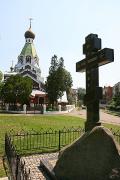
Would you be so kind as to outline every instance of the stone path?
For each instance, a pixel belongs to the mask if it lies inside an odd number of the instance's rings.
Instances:
[[[0,178],[0,180],[8,180],[8,177],[2,177],[4,178]]]
[[[100,120],[101,122],[111,124],[115,124],[120,125],[120,117],[112,115],[107,113],[102,110],[100,110]],[[78,110],[74,109],[73,111],[66,115],[70,115],[80,117],[86,119],[86,110],[84,109]]]
[[[22,157],[22,160],[25,161],[25,166],[27,171],[28,171],[30,167],[30,171],[31,179],[34,180],[50,180],[48,177],[43,171],[40,167],[40,160],[44,158],[49,159],[47,160],[52,159],[56,159],[50,162],[53,163],[53,167],[55,165],[57,157],[58,157],[58,153],[52,153],[48,154],[48,153],[46,154],[32,155],[33,156]]]

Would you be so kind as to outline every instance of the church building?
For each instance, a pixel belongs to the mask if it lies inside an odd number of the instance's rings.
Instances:
[[[39,58],[36,51],[34,44],[35,34],[32,32],[31,27],[31,22],[30,20],[30,25],[29,29],[25,32],[24,37],[25,35],[25,43],[23,48],[20,54],[19,54],[17,63],[13,69],[13,67],[9,68],[12,70],[10,72],[6,72],[4,75],[4,80],[5,80],[12,75],[20,74],[20,75],[24,77],[26,76],[31,78],[33,82],[33,89],[31,94],[31,98],[34,103],[39,104],[43,104],[45,101],[46,95],[44,87],[44,79],[41,75],[41,70],[39,66]]]
[[[14,71],[19,73],[20,74],[24,77],[26,76],[30,77],[33,81],[33,89],[35,89],[39,90],[44,91],[44,79],[45,78],[41,77],[41,70],[39,66],[39,58],[38,56],[33,42],[35,38],[35,34],[32,32],[31,27],[31,23],[30,26],[29,30],[26,31],[24,35],[25,37],[25,44],[19,56],[18,57],[18,61],[16,65],[15,66]]]

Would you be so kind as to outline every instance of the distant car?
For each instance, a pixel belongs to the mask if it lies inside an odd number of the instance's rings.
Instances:
[[[82,109],[86,109],[86,106],[82,105],[81,107]]]

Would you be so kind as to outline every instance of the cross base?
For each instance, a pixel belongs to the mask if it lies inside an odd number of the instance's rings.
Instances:
[[[101,122],[92,122],[86,121],[85,124],[85,132],[92,130],[93,128],[97,126],[101,126]]]

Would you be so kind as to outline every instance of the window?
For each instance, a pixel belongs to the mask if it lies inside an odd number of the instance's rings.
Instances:
[[[26,63],[31,63],[31,56],[26,56]]]

